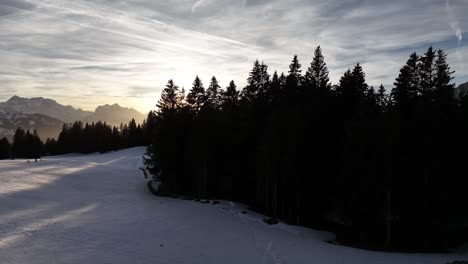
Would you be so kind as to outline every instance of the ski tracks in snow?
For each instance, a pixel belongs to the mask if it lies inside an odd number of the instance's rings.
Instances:
[[[231,208],[231,211],[236,212],[237,217],[241,220],[243,224],[248,231],[249,234],[251,234],[253,242],[258,251],[261,256],[261,262],[259,263],[266,264],[287,264],[277,253],[274,248],[274,244],[273,240],[264,237],[255,230],[257,229],[251,225],[253,225],[264,224],[259,217],[252,217],[246,214],[239,214],[240,208],[233,202],[228,202]]]

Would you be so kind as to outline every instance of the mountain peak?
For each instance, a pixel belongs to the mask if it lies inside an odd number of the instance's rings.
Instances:
[[[92,122],[102,121],[105,120],[109,124],[113,125],[117,125],[121,123],[125,123],[133,119],[138,123],[142,122],[145,116],[133,108],[123,107],[116,103],[115,104],[109,105],[110,104],[102,105],[97,107],[94,114],[87,119],[87,121]]]
[[[120,106],[118,103],[115,103],[111,105],[109,104],[101,105],[96,108],[95,112],[106,111],[127,111],[138,112],[138,111],[132,108]]]
[[[7,102],[17,101],[22,99],[24,99],[16,95],[13,95]]]
[[[73,122],[90,116],[93,113],[85,111],[76,109],[70,106],[66,106],[62,105],[51,99],[41,97],[27,98],[21,97],[14,94],[8,101],[0,103],[0,107],[9,111],[14,112],[28,114],[41,114],[49,116],[65,122]]]

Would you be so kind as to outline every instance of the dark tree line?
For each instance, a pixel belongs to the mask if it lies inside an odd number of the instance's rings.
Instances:
[[[136,123],[133,118],[128,124],[121,124],[120,127],[113,127],[108,125],[104,122],[100,122],[90,124],[79,121],[69,125],[65,123],[57,140],[48,138],[44,144],[35,129],[32,134],[29,130],[25,132],[22,128],[18,128],[15,133],[13,139],[13,143],[10,143],[7,138],[0,139],[0,159],[18,158],[37,159],[45,155],[54,155],[72,153],[83,153],[104,152],[133,147],[138,146],[145,146],[149,144],[151,138],[147,131],[154,131],[155,115],[151,112],[146,120],[141,125]]]
[[[146,169],[162,182],[161,192],[201,197],[211,197],[240,201],[265,214],[295,224],[336,231],[338,241],[359,246],[403,250],[420,250],[447,249],[468,240],[467,181],[468,165],[464,151],[468,148],[468,96],[457,99],[453,96],[452,72],[446,61],[446,53],[429,48],[424,55],[412,54],[395,81],[395,88],[388,95],[382,85],[377,89],[366,83],[364,70],[359,64],[345,72],[337,85],[331,86],[321,47],[317,47],[312,63],[304,69],[295,55],[286,74],[270,73],[263,62],[255,61],[244,88],[240,91],[233,81],[223,90],[214,76],[206,88],[198,76],[187,94],[170,80],[163,91],[155,112],[151,113],[154,123],[150,130],[151,139],[145,159]]]
[[[13,143],[10,143],[7,138],[2,138],[0,141],[0,159],[20,158],[33,159],[39,159],[43,154],[43,144],[36,130],[31,133],[29,130],[25,131],[21,128],[18,128],[15,132],[13,139]]]
[[[122,124],[118,127],[108,125],[104,122],[99,121],[91,124],[78,121],[70,125],[65,124],[57,140],[53,139],[47,139],[45,146],[46,153],[53,155],[71,153],[82,153],[105,152],[131,147],[148,145],[149,137],[145,132],[150,125],[145,120],[142,125],[137,124],[133,118],[128,124]],[[149,122],[154,122],[152,118]]]

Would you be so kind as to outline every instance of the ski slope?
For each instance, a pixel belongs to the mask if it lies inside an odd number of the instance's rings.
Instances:
[[[224,201],[216,205],[198,203],[193,201],[156,197],[150,194],[140,170],[143,147],[104,154],[80,155],[69,155],[47,158],[37,163],[22,160],[10,161],[0,161],[0,264],[42,263],[46,264],[63,263],[111,264],[152,263],[190,263],[194,264],[225,263],[316,263],[320,264],[337,263],[370,263],[374,264],[397,263],[445,264],[450,261],[468,259],[467,253],[449,254],[406,254],[373,252],[329,244],[323,241],[334,239],[332,234],[283,224],[268,226],[262,222],[262,216],[246,210],[242,205]]]

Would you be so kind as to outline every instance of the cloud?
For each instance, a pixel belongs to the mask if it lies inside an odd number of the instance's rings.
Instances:
[[[240,1],[218,0],[181,0],[161,1],[139,0],[76,0],[72,1],[54,0],[2,0],[0,4],[0,56],[2,60],[0,79],[3,91],[17,92],[24,96],[41,96],[64,100],[65,104],[73,104],[86,109],[94,109],[97,104],[112,103],[130,103],[141,111],[146,111],[153,107],[168,79],[174,79],[179,86],[190,87],[196,74],[206,82],[215,74],[225,87],[232,78],[242,88],[254,59],[259,58],[269,65],[270,71],[286,71],[292,56],[298,54],[304,69],[311,62],[315,46],[321,45],[335,84],[344,71],[358,62],[362,63],[370,85],[391,84],[412,50],[420,52],[432,44],[447,49],[450,62],[456,71],[457,80],[468,80],[468,71],[464,65],[468,52],[463,42],[463,31],[468,25],[468,3],[464,0],[426,0],[422,1],[346,0],[313,1],[305,0],[246,0]],[[2,91],[0,99],[11,95]],[[64,92],[74,96],[59,96]],[[125,97],[133,98],[125,101]]]
[[[191,10],[192,10],[192,13],[194,13],[198,10],[196,9],[202,6],[211,0],[198,0],[198,1],[194,3]]]
[[[454,14],[454,11],[450,0],[446,0],[446,9],[449,22],[450,20],[450,25],[452,29],[452,31],[453,29],[458,40],[458,45],[459,47],[461,43],[463,38],[462,30],[459,23]]]
[[[129,69],[116,67],[108,66],[81,66],[77,67],[71,67],[70,70],[74,70],[93,71],[98,71],[107,72],[128,72],[131,70]]]

